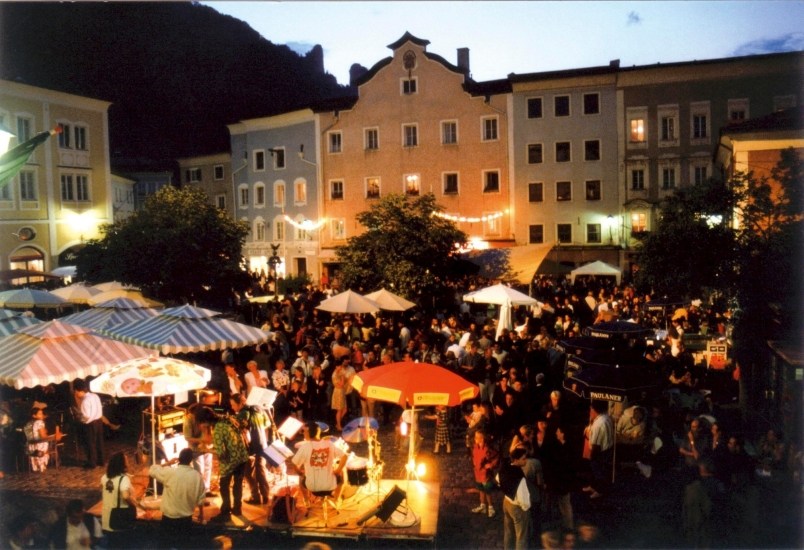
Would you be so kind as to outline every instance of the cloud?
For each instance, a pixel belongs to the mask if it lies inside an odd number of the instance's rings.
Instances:
[[[627,26],[641,24],[642,20],[640,16],[637,12],[633,11],[631,11],[628,15],[627,22]]]
[[[293,51],[300,55],[304,55],[310,51],[316,44],[311,43],[299,42],[287,42],[285,45]]]
[[[804,33],[799,32],[795,32],[772,38],[763,38],[745,43],[739,46],[734,50],[733,55],[738,56],[795,51],[799,51],[804,49]]]

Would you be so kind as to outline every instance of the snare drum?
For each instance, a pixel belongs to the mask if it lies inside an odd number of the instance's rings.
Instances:
[[[353,457],[347,462],[346,466],[347,478],[350,485],[357,486],[361,486],[366,485],[369,481],[367,459],[360,457]]]

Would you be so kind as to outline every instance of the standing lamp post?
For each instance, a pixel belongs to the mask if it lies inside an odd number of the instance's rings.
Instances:
[[[614,219],[612,215],[608,215],[610,216],[607,216],[607,222],[609,230],[609,235],[610,239],[609,240],[610,244],[613,244],[613,229]]]
[[[277,270],[277,266],[282,263],[282,259],[278,256],[278,250],[281,245],[277,245],[271,244],[272,254],[267,261],[270,269],[273,273],[275,278],[275,286],[274,301],[278,303],[279,285],[279,278]]]

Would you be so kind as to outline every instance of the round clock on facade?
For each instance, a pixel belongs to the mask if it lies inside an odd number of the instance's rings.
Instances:
[[[29,241],[33,240],[36,236],[36,232],[33,228],[27,227],[23,227],[18,231],[17,236],[21,241]]]

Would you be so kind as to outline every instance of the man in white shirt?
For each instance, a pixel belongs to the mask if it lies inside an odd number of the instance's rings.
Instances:
[[[305,348],[302,348],[299,353],[300,353],[299,357],[295,361],[292,366],[292,370],[298,367],[302,368],[305,377],[309,377],[312,373],[313,362],[309,355],[309,350]]]
[[[153,464],[149,470],[149,475],[163,484],[164,488],[160,504],[162,519],[160,526],[160,548],[189,548],[194,547],[192,536],[193,523],[192,518],[195,508],[199,509],[199,521],[203,522],[203,504],[206,490],[201,474],[192,467],[193,451],[186,447],[179,453],[179,457],[170,461],[166,465]],[[179,466],[172,467],[177,461]]]
[[[340,475],[346,463],[344,450],[334,445],[333,441],[329,439],[319,440],[320,430],[316,422],[307,422],[306,429],[310,435],[310,439],[303,440],[292,460],[293,464],[305,475],[305,486],[310,492],[315,493],[332,492],[337,486],[337,475]],[[341,459],[336,469],[334,463],[336,458]]]
[[[583,488],[584,492],[590,493],[590,498],[599,498],[608,490],[611,479],[614,441],[615,433],[613,421],[607,413],[608,407],[608,401],[592,401],[590,409],[590,425],[585,429],[585,434],[588,439],[591,450],[590,463],[593,479],[590,485]]]
[[[85,380],[79,379],[74,382],[73,389],[76,404],[75,415],[80,424],[79,436],[86,452],[86,461],[84,468],[89,469],[99,466],[105,466],[105,451],[102,420],[103,412],[100,398],[96,394],[88,392],[88,386]]]
[[[531,497],[523,469],[527,461],[527,451],[523,448],[517,447],[510,452],[510,463],[502,466],[497,476],[500,487],[504,495],[503,499],[504,535],[503,547],[507,550],[513,548],[517,550],[527,549],[530,532],[530,519]]]

